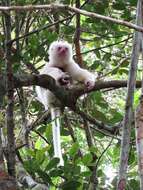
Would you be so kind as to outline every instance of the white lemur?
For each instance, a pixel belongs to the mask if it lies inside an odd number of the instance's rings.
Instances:
[[[82,82],[85,84],[86,88],[91,89],[94,87],[95,81],[95,76],[91,73],[85,69],[79,67],[79,66],[74,60],[72,56],[72,49],[71,45],[67,42],[63,41],[55,41],[50,45],[49,52],[49,61],[44,67],[41,71],[40,74],[46,74],[52,76],[56,81],[58,85],[62,85],[59,81],[60,79],[63,85],[68,85],[69,81],[67,77],[67,74],[71,77],[73,81],[77,81]],[[46,111],[49,108],[51,112],[52,122],[53,137],[54,151],[54,155],[60,159],[60,165],[63,165],[63,161],[61,149],[60,138],[60,123],[58,118],[60,115],[60,111],[59,102],[51,91],[45,89],[38,86],[36,88],[37,95],[40,102],[44,105]]]

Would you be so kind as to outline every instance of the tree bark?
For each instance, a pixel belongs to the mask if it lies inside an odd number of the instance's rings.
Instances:
[[[8,102],[7,106],[6,117],[7,135],[7,142],[8,156],[7,161],[8,171],[9,175],[15,178],[15,148],[14,129],[14,121],[13,117],[14,99],[14,95],[13,97],[14,91],[13,72],[12,68],[11,57],[11,43],[8,42],[11,40],[11,19],[10,12],[5,14],[5,29],[6,33],[5,46],[5,55],[6,73],[6,83],[7,101]],[[10,6],[10,0],[7,0],[6,3],[7,6]]]
[[[133,45],[131,61],[129,74],[128,87],[126,103],[125,108],[125,115],[123,123],[123,130],[121,148],[120,158],[119,175],[117,185],[117,189],[120,190],[124,190],[126,185],[126,174],[128,165],[128,161],[130,144],[131,124],[134,117],[133,116],[133,110],[134,92],[136,80],[136,73],[138,60],[139,56],[140,46],[141,45],[140,42],[141,38],[140,37],[141,34],[139,32],[135,32]],[[140,25],[141,17],[142,19],[141,14],[142,0],[138,0],[137,10],[136,21],[137,25]]]
[[[143,188],[143,96],[142,94],[140,101],[140,103],[137,110],[136,111],[136,120],[135,124],[136,128],[136,142],[137,150],[138,162],[138,166],[140,178],[140,189],[142,190]]]

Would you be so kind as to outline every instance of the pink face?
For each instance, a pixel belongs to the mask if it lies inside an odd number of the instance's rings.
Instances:
[[[68,48],[64,46],[58,46],[57,49],[58,55],[63,57],[67,54],[68,50]]]

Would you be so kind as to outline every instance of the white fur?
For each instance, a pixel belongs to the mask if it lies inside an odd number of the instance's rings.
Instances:
[[[56,108],[51,108],[51,111],[52,125],[53,141],[54,149],[54,156],[59,158],[60,160],[59,165],[63,166],[64,165],[64,161],[63,161],[61,148],[60,137],[60,122],[59,118],[61,114],[60,110],[58,109],[60,108],[54,107]]]
[[[50,66],[59,67],[65,67],[65,65],[69,63],[72,59],[72,49],[71,45],[67,42],[63,41],[55,41],[50,45],[49,50],[49,61],[48,65]],[[67,53],[65,57],[62,57],[58,56],[57,51],[57,47],[60,46],[68,48],[68,49]]]
[[[59,104],[59,102],[53,93],[49,90],[47,90],[39,86],[36,86],[36,91],[38,99],[44,106],[46,111],[47,109],[48,111],[48,108],[52,107],[52,104],[57,104],[55,103]],[[40,74],[47,74],[54,78],[59,86],[58,79],[59,79],[65,75],[66,74],[59,69],[55,67],[50,67],[46,64],[40,72]]]
[[[55,41],[50,45],[49,52],[49,63],[47,63],[41,71],[40,74],[46,74],[51,76],[56,80],[58,85],[58,79],[62,77],[63,77],[65,71],[66,72],[67,72],[69,76],[71,76],[72,80],[83,82],[88,89],[90,89],[94,87],[95,80],[95,76],[91,73],[85,69],[80,68],[78,64],[73,60],[72,55],[72,49],[71,45],[67,42],[63,41]],[[38,86],[36,88],[38,99],[44,106],[46,111],[49,107],[51,111],[52,123],[53,137],[54,151],[55,157],[59,157],[60,161],[60,165],[63,165],[63,161],[61,149],[60,136],[60,125],[59,118],[60,108],[57,108],[59,104],[59,102],[56,98],[51,91],[45,89]],[[58,48],[59,46],[65,48],[67,50],[63,57],[58,54]]]
[[[50,45],[49,52],[49,63],[47,63],[47,66],[52,67],[64,68],[62,69],[69,74],[73,80],[82,82],[87,86],[85,87],[89,87],[89,89],[93,88],[93,87],[95,83],[95,75],[94,75],[90,72],[85,69],[81,68],[80,67],[74,60],[72,57],[72,49],[71,45],[67,42],[63,41],[55,41]],[[67,47],[68,49],[67,53],[65,57],[60,58],[57,53],[57,47],[60,46]]]

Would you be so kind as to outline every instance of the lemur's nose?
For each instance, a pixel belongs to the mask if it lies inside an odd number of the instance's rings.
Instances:
[[[62,48],[61,51],[61,53],[65,53],[66,52],[66,48]]]
[[[58,48],[59,55],[60,53],[61,55],[66,53],[67,52],[67,48],[65,47],[62,47]]]

